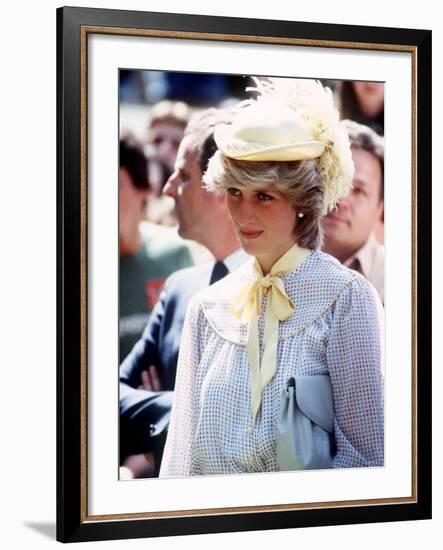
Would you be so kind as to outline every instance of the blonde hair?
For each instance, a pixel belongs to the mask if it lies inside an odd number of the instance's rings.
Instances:
[[[322,235],[320,221],[323,214],[324,188],[324,183],[318,169],[318,164],[316,160],[305,160],[281,162],[270,161],[264,162],[235,160],[224,156],[221,152],[217,151],[210,161],[203,180],[208,190],[222,193],[231,187],[242,189],[259,189],[267,187],[273,187],[284,195],[303,217],[294,219],[294,235],[299,246],[312,249],[321,246]]]

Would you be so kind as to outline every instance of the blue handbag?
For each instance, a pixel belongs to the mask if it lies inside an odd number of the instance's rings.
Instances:
[[[333,432],[333,418],[334,414],[331,382],[328,375],[313,375],[311,376],[296,376],[289,379],[282,393],[277,424],[277,461],[279,470],[327,469],[332,467],[332,461],[335,451],[335,442]]]

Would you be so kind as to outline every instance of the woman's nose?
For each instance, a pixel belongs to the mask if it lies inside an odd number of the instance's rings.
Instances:
[[[239,223],[245,224],[255,219],[255,210],[253,204],[249,201],[245,199],[242,199],[239,205],[238,212]]]

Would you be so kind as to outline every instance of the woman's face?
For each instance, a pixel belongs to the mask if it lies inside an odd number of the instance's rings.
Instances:
[[[363,114],[369,117],[375,117],[383,110],[384,104],[384,84],[375,82],[353,82],[352,84],[358,103]]]
[[[231,187],[227,189],[227,203],[230,215],[243,248],[249,254],[257,258],[265,274],[269,272],[272,266],[295,242],[294,232],[296,221],[296,209],[289,201],[287,197],[280,192],[275,187],[270,186],[259,189],[242,189]]]

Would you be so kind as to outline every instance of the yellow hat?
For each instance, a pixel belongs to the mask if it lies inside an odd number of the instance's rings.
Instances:
[[[233,124],[219,126],[214,133],[214,138],[218,148],[227,157],[239,160],[258,161],[286,161],[311,159],[320,157],[324,150],[325,144],[314,138],[311,128],[297,112],[274,101],[269,100],[260,102],[255,102],[248,107],[243,108],[235,118]]]
[[[228,158],[247,161],[289,161],[317,159],[318,169],[324,183],[324,213],[333,208],[339,200],[347,195],[351,187],[354,169],[349,140],[346,129],[339,119],[338,111],[334,103],[331,90],[315,80],[290,78],[272,78],[253,78],[256,86],[246,90],[255,92],[259,97],[241,102],[238,106],[232,124],[222,124],[214,130],[214,139],[221,154]]]

